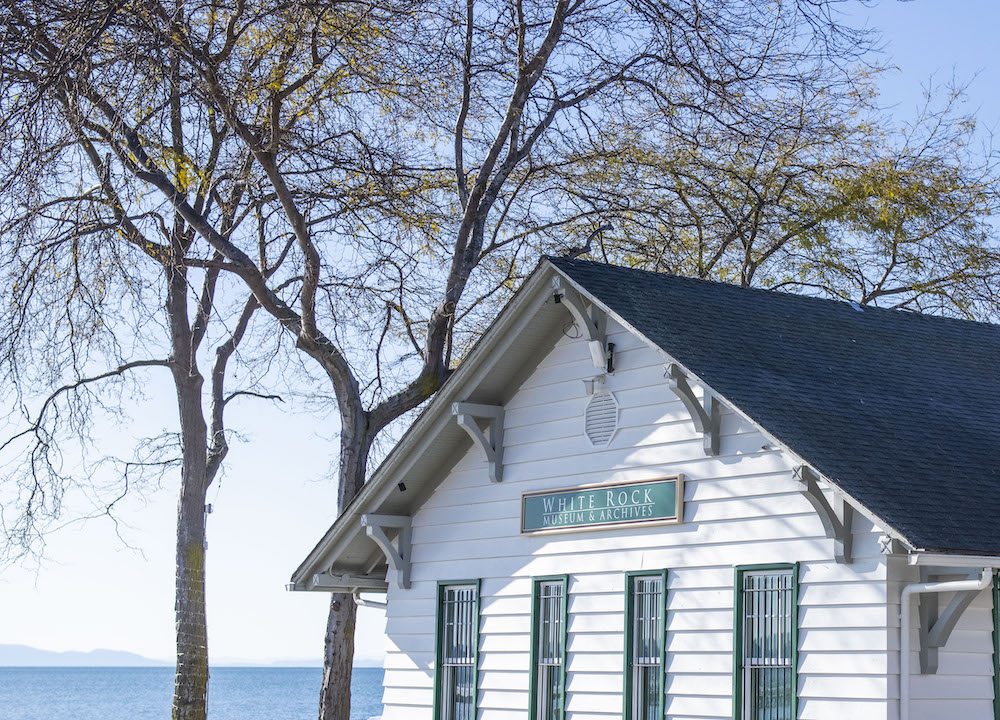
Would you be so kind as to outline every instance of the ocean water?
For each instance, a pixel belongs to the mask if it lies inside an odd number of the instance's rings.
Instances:
[[[0,720],[170,720],[174,668],[36,668],[0,667]],[[208,720],[314,720],[317,715],[321,670],[313,668],[212,668],[208,705]],[[381,715],[382,670],[377,668],[355,668],[352,683],[352,720],[367,720]]]

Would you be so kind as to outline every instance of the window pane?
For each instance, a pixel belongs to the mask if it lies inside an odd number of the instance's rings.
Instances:
[[[562,661],[564,638],[563,616],[565,599],[562,581],[544,581],[536,586],[538,611],[536,621],[538,625],[535,629],[537,634],[536,653],[537,651],[535,715],[536,720],[557,720],[562,710],[561,705],[563,701],[562,684]]]
[[[631,699],[631,720],[662,720],[662,690],[660,686],[662,649],[661,626],[664,588],[662,576],[632,576],[629,584],[631,616],[631,627],[626,630],[630,633],[631,652],[627,691]]]
[[[442,720],[474,720],[476,695],[475,678],[475,659],[478,625],[476,587],[468,585],[442,587],[440,612],[440,637],[441,656],[437,660],[441,679],[439,700]]]
[[[747,572],[743,574],[742,588],[743,622],[742,652],[743,716],[746,720],[791,720],[794,696],[794,669],[792,665],[795,613],[793,593],[793,576],[790,570],[770,572]]]

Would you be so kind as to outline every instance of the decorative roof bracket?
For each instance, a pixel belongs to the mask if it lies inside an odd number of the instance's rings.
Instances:
[[[401,590],[410,588],[411,552],[411,540],[412,536],[411,517],[405,516],[374,514],[363,514],[361,518],[361,526],[365,527],[367,536],[371,538],[384,554],[389,567],[386,577],[387,582],[394,581]],[[388,527],[397,529],[396,546],[392,544],[385,531]]]
[[[603,372],[609,372],[609,358],[606,346],[606,334],[602,327],[604,319],[596,307],[592,305],[590,314],[586,311],[583,299],[574,289],[563,286],[559,277],[554,277],[553,282],[553,296],[555,302],[565,305],[572,316],[583,337],[587,340],[593,363],[595,367]]]
[[[682,368],[675,363],[670,363],[665,366],[669,389],[681,400],[691,417],[697,431],[703,435],[704,450],[707,455],[716,456],[720,455],[720,438],[721,410],[719,401],[713,393],[706,388],[703,401],[699,402],[692,389]]]
[[[936,674],[938,669],[938,649],[945,646],[951,634],[965,610],[970,606],[980,591],[976,590],[966,590],[955,593],[944,611],[939,614],[939,593],[922,593],[918,595],[920,625],[919,630],[919,674]],[[925,567],[921,569],[921,583],[933,580]],[[978,573],[971,573],[969,580],[978,577]]]
[[[795,469],[795,476],[805,487],[799,490],[815,509],[820,519],[827,537],[834,540],[834,554],[836,562],[849,565],[852,561],[852,539],[853,507],[837,494],[832,507],[818,485],[819,478],[809,466],[801,465]]]
[[[489,466],[489,479],[494,483],[502,482],[503,458],[503,438],[504,410],[502,406],[463,402],[457,402],[452,404],[452,410],[458,424],[484,452]],[[479,427],[476,419],[487,419],[489,423],[487,438]]]

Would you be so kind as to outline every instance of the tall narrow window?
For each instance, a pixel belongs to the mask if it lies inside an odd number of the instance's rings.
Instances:
[[[568,577],[535,578],[533,586],[532,627],[532,668],[530,688],[530,720],[563,720],[565,713],[565,685],[567,602]]]
[[[625,720],[663,720],[665,679],[664,674],[666,571],[652,573],[646,572],[626,573],[625,677],[624,712]]]
[[[742,567],[736,569],[736,593],[734,717],[743,720],[794,720],[797,714],[797,681],[798,569],[796,565],[787,565]]]
[[[477,713],[478,675],[479,595],[479,581],[440,584],[438,590],[437,639],[437,660],[435,678],[435,710],[434,715],[436,720],[475,720]]]

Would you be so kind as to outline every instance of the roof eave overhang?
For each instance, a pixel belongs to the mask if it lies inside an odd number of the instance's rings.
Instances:
[[[309,591],[354,590],[347,586],[342,588],[316,583],[315,579],[326,576],[334,559],[361,531],[361,515],[374,513],[393,491],[423,450],[447,425],[455,422],[451,407],[453,403],[466,400],[492,365],[490,361],[503,353],[518,337],[520,331],[551,298],[551,280],[556,269],[543,259],[522,285],[448,380],[436,394],[356,496],[293,573],[287,589],[295,591]]]
[[[450,404],[466,399],[481,378],[488,360],[516,340],[516,328],[529,321],[551,294],[551,277],[558,275],[584,297],[639,338],[669,363],[676,363],[693,379],[716,394],[730,409],[748,422],[772,443],[781,448],[798,464],[806,465],[831,488],[888,535],[904,544],[910,552],[919,550],[904,535],[848,493],[789,446],[711,386],[695,372],[660,347],[569,275],[543,259],[450,378],[435,396],[348,507],[338,518],[292,576],[289,590],[323,590],[340,589],[314,583],[312,579],[326,573],[332,561],[361,529],[361,514],[377,511],[424,447],[449,423],[454,422]],[[987,556],[953,556],[937,553],[938,557],[977,558],[975,562],[982,564]]]

